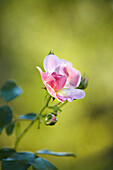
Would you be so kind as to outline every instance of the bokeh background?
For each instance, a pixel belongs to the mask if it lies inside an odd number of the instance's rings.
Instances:
[[[40,130],[37,130],[37,124],[35,124],[22,140],[19,146],[18,150],[21,151],[25,150],[34,151],[45,148],[54,151],[61,151],[74,152],[77,156],[77,158],[60,158],[49,156],[44,156],[61,170],[113,170],[113,87],[113,0],[54,0],[21,0],[17,1],[13,0],[0,0],[0,88],[7,79],[14,79],[17,84],[21,86],[23,90],[23,94],[10,103],[16,116],[26,113],[34,112],[38,112],[44,104],[45,91],[41,89],[43,85],[38,71],[35,66],[37,65],[43,68],[43,60],[51,49],[58,57],[72,62],[74,67],[80,70],[82,75],[85,73],[89,80],[89,86],[85,91],[87,96],[82,100],[78,100],[68,104],[63,108],[63,112],[58,117],[59,121],[54,127],[47,127],[42,125]],[[7,146],[12,147],[16,138],[14,133],[9,137],[7,137],[4,131],[0,137],[0,147]],[[28,122],[21,122],[21,131],[27,126]],[[0,105],[5,104],[0,99]]]

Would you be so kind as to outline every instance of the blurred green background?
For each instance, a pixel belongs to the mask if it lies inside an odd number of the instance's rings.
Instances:
[[[19,0],[1,0],[0,3],[0,65],[0,87],[7,79],[13,79],[23,88],[23,95],[22,95],[10,103],[16,116],[26,113],[33,112],[38,112],[44,104],[44,99],[45,91],[41,89],[43,85],[38,71],[35,66],[37,65],[43,68],[43,61],[45,57],[51,49],[58,57],[72,62],[74,67],[81,71],[81,75],[85,73],[89,79],[89,86],[85,91],[87,96],[82,100],[78,100],[68,104],[63,108],[63,112],[58,117],[59,121],[54,127],[47,127],[42,125],[40,130],[37,130],[37,124],[35,124],[22,140],[19,146],[19,151],[27,150],[34,151],[44,148],[54,151],[61,151],[74,152],[77,156],[77,158],[60,158],[49,156],[44,156],[61,170],[113,170],[113,87],[113,21],[113,0],[54,0]],[[15,133],[9,137],[7,137],[4,132],[0,137],[0,147],[6,146],[11,147],[13,146],[15,139]],[[27,126],[28,122],[22,122],[21,131]],[[4,104],[4,102],[0,101],[0,105]]]

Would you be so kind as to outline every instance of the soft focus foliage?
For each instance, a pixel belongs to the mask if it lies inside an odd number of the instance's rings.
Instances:
[[[72,153],[68,153],[58,152],[54,152],[47,150],[42,150],[35,152],[38,154],[42,154],[43,155],[44,154],[56,156],[62,156],[60,157],[65,156],[74,156],[74,157],[76,156]]]
[[[17,86],[15,82],[11,80],[9,80],[2,86],[1,91],[1,95],[2,99],[6,101],[7,102],[8,102],[14,99],[22,93],[22,89],[21,88]]]
[[[0,135],[2,131],[9,123],[11,123],[13,116],[12,110],[9,106],[5,105],[1,106],[0,107]]]
[[[19,146],[19,150],[28,150],[35,151],[46,147],[48,150],[61,151],[71,151],[77,154],[77,159],[68,158],[58,159],[51,157],[47,159],[54,164],[59,166],[59,169],[100,170],[106,169],[110,170],[113,165],[113,134],[113,117],[112,113],[113,108],[112,104],[113,98],[112,91],[113,54],[113,49],[112,45],[113,35],[113,0],[69,0],[61,0],[56,1],[48,0],[27,0],[29,1],[22,0],[18,1],[12,0],[0,0],[0,20],[1,24],[0,31],[0,88],[7,79],[13,79],[22,87],[24,91],[23,95],[19,97],[10,103],[16,116],[26,113],[34,113],[39,111],[43,104],[43,99],[46,92],[39,87],[43,86],[40,77],[37,73],[35,66],[38,65],[42,68],[42,62],[44,58],[50,50],[54,51],[60,58],[64,58],[72,63],[78,70],[82,71],[82,74],[87,73],[89,80],[89,84],[85,99],[71,102],[67,104],[63,109],[59,116],[59,120],[54,127],[47,126],[49,127],[42,126],[40,131],[36,129],[37,123],[23,139]],[[3,130],[3,136],[0,136],[0,146],[13,146],[15,138],[14,133],[8,138]],[[28,124],[23,121],[21,129],[24,129]],[[1,105],[5,103],[0,101]]]

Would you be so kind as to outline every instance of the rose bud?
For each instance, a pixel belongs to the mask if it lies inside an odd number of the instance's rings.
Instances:
[[[56,124],[57,120],[57,118],[54,114],[50,113],[46,115],[45,122],[46,125],[51,125],[51,126]]]
[[[88,83],[88,79],[83,76],[82,76],[80,84],[77,88],[80,89],[85,89],[87,87]]]

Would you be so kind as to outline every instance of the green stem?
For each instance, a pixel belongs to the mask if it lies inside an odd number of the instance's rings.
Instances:
[[[33,125],[39,118],[39,123],[40,121],[40,117],[42,113],[48,106],[49,102],[51,98],[51,97],[50,95],[45,105],[40,111],[40,113],[34,118],[36,119],[33,119],[24,131],[20,134],[16,140],[14,148],[15,148],[16,151],[17,148],[19,143],[24,136]]]
[[[61,104],[61,102],[58,102],[57,104],[50,106],[52,105],[48,105],[48,108],[52,109],[53,108]]]
[[[59,109],[65,105],[67,103],[68,103],[67,99],[66,101],[63,102],[65,103],[62,103],[60,102],[52,106],[48,105],[49,110],[50,109],[54,109],[54,107],[58,106]],[[60,106],[59,107],[59,105],[60,105]]]
[[[66,103],[68,103],[67,99],[66,101],[59,106],[59,108],[63,107]]]

